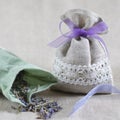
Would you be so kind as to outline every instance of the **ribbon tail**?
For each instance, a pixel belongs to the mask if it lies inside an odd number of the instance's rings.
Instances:
[[[119,93],[120,95],[120,90],[113,86],[109,84],[101,84],[103,85],[99,85],[94,88],[91,90],[90,90],[88,94],[77,102],[74,106],[70,114],[68,115],[71,116],[72,115],[86,103],[89,99],[90,98],[95,94],[98,93]]]
[[[72,34],[69,32],[59,37],[55,40],[49,43],[48,45],[52,47],[57,48],[62,45],[66,43],[72,39],[72,37],[69,37],[69,34]]]
[[[94,35],[90,36],[98,40],[103,48],[107,56],[109,56],[109,53],[106,45],[103,39],[97,35]]]

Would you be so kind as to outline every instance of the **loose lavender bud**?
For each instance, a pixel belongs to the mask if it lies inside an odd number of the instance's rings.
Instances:
[[[36,97],[34,94],[31,98],[31,102],[32,103],[28,102],[27,97],[28,92],[30,91],[30,87],[29,86],[25,80],[23,80],[22,75],[23,74],[19,74],[14,83],[12,87],[11,91],[16,97],[17,98],[24,104],[27,106],[25,106],[19,105],[18,107],[18,111],[25,112],[29,111],[34,112],[36,112],[38,116],[37,119],[46,119],[51,118],[52,115],[56,112],[60,111],[62,109],[58,104],[56,101],[52,101],[52,102],[47,99],[45,99],[41,97]],[[12,106],[14,109],[16,108]]]

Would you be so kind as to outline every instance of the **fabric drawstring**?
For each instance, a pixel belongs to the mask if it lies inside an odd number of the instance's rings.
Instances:
[[[70,19],[65,19],[64,21],[60,22],[59,27],[59,29],[62,35],[55,40],[54,40],[48,44],[50,46],[56,48],[68,42],[69,41],[70,41],[74,38],[81,37],[88,38],[86,39],[94,38],[100,42],[103,48],[106,52],[107,55],[109,55],[108,52],[106,45],[102,38],[98,36],[100,35],[97,34],[100,34],[106,31],[107,29],[108,31],[108,28],[106,24],[104,24],[106,23],[102,21],[96,24],[92,27],[88,29],[86,29],[80,28],[73,23]],[[70,31],[64,34],[62,33],[61,26],[63,22],[67,24],[70,29]]]

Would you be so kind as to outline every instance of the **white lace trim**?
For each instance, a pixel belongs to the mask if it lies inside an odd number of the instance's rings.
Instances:
[[[90,85],[94,85],[106,83],[111,83],[112,79],[112,75],[111,70],[108,59],[106,58],[105,58],[96,64],[92,64],[91,66],[87,66],[75,65],[65,63],[56,57],[55,62],[53,68],[53,74],[58,78],[59,82],[62,82],[70,84],[79,85],[85,85],[83,86]]]

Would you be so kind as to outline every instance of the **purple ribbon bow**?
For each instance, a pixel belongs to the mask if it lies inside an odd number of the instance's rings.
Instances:
[[[49,43],[48,45],[52,47],[56,48],[68,42],[69,41],[70,41],[74,38],[83,37],[88,39],[93,38],[99,41],[104,49],[107,53],[108,55],[108,51],[104,41],[102,41],[104,40],[97,35],[100,34],[106,31],[107,29],[108,31],[108,27],[107,26],[103,21],[96,24],[92,27],[88,29],[86,29],[80,28],[73,23],[70,19],[66,19],[59,24],[59,29],[62,35],[55,40]],[[61,30],[61,26],[62,22],[65,22],[67,24],[70,29],[70,31],[64,34],[63,34]]]

